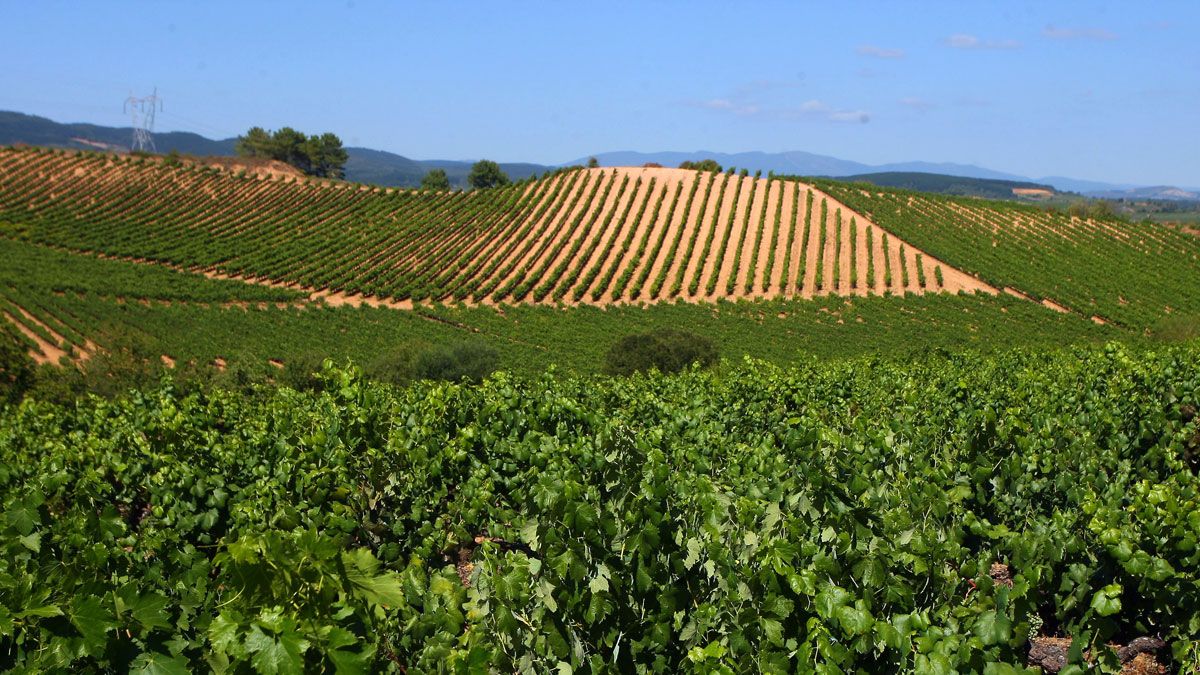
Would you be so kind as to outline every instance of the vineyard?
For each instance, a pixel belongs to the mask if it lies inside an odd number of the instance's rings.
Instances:
[[[992,285],[1089,316],[1141,329],[1170,314],[1200,315],[1200,241],[1193,235],[1154,223],[1086,220],[1011,202],[992,202],[830,181],[816,181],[820,187],[891,232]]]
[[[1020,672],[1024,666],[1138,672],[1200,668],[1200,481],[1200,384],[1196,344],[1164,348],[1161,321],[1199,315],[1200,245],[1186,234],[1146,223],[1079,219],[1014,204],[942,197],[833,182],[656,168],[571,169],[509,186],[463,193],[395,190],[117,156],[22,148],[0,150],[0,319],[38,362],[79,365],[36,372],[63,382],[0,412],[0,669],[25,671],[256,672]],[[401,389],[366,380],[357,365],[465,340],[494,348],[501,370],[478,385],[417,381]],[[682,327],[719,347],[715,369],[615,378],[596,376],[611,345],[634,333]],[[94,364],[116,386],[85,397],[67,379]],[[134,389],[122,389],[121,354],[153,367]],[[304,391],[261,384],[302,381]]]
[[[7,235],[70,250],[161,263],[351,295],[365,295],[394,300],[582,304],[852,295],[996,290],[896,238],[822,191],[800,182],[672,169],[576,169],[502,188],[464,193],[405,191],[222,170],[202,165],[168,166],[158,160],[25,148],[0,150],[0,221]]]
[[[56,363],[64,356],[83,362],[100,351],[136,346],[150,358],[168,363],[227,366],[268,378],[280,367],[309,369],[327,357],[366,363],[396,351],[467,340],[488,342],[499,351],[501,368],[530,375],[555,365],[577,375],[598,371],[609,345],[628,333],[681,326],[714,340],[728,359],[738,361],[744,354],[778,364],[799,363],[810,357],[846,357],[868,352],[883,355],[906,355],[925,349],[971,349],[987,351],[1022,345],[1057,345],[1131,338],[1116,327],[1095,325],[1078,316],[1055,313],[1012,296],[928,294],[903,298],[822,296],[811,300],[785,298],[753,302],[661,303],[649,309],[635,305],[581,306],[566,311],[533,303],[502,307],[416,306],[406,312],[384,307],[331,305],[323,295],[315,299],[292,290],[209,278],[156,266],[66,253],[30,243],[0,238],[0,254],[7,263],[0,271],[0,317],[14,326],[29,352],[40,362]]]
[[[65,407],[31,401],[0,412],[0,668],[25,671],[244,672],[833,672],[1008,673],[1058,657],[1074,673],[1094,661],[1107,671],[1156,672],[1160,663],[1191,673],[1200,659],[1200,480],[1200,384],[1195,347],[1149,353],[1112,345],[1073,351],[931,358],[897,365],[874,358],[782,370],[756,362],[719,376],[705,372],[624,379],[495,376],[480,386],[426,383],[402,390],[366,384],[351,370],[326,369],[324,393],[272,389],[252,398],[224,391],[183,393],[170,386],[113,400],[90,398]]]

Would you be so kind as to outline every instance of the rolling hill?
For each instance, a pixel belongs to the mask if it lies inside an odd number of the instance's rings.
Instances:
[[[1176,229],[1118,220],[1083,220],[1019,203],[937,195],[823,179],[765,178],[661,168],[571,169],[492,190],[438,193],[317,180],[270,171],[59,149],[0,148],[0,241],[9,241],[7,259],[27,261],[0,286],[1,309],[44,361],[66,353],[86,355],[124,335],[141,335],[174,359],[244,351],[262,362],[284,363],[303,352],[370,354],[394,330],[412,340],[486,334],[510,347],[517,368],[557,362],[596,363],[599,346],[639,325],[704,327],[736,352],[795,359],[797,336],[808,336],[804,348],[829,353],[951,345],[999,345],[1145,334],[1165,319],[1200,315],[1194,280],[1200,277],[1200,240]],[[370,308],[386,314],[279,313],[274,308]],[[205,287],[197,282],[230,278],[251,284],[260,294]],[[136,268],[187,275],[176,293],[162,276],[137,278]],[[245,342],[246,320],[260,326],[265,341]],[[126,267],[89,268],[97,256]],[[112,275],[126,286],[100,283]],[[353,329],[350,343],[336,336]]]
[[[0,218],[23,225],[31,239],[74,249],[212,268],[219,272],[399,301],[544,302],[598,303],[683,299],[692,300],[995,290],[883,231],[824,192],[800,182],[672,169],[586,169],[563,171],[553,177],[483,192],[445,193],[388,190],[301,179],[266,179],[198,166],[170,167],[157,159],[21,150],[0,151]]]
[[[1015,195],[1014,190],[1032,191],[1052,195],[1055,191],[1052,186],[1038,183],[1006,180],[973,178],[943,174],[912,172],[886,172],[844,176],[838,179],[849,182],[864,182],[879,186],[931,193],[999,199],[1013,199]]]
[[[79,149],[127,151],[133,129],[79,123],[60,123],[43,117],[8,111],[0,111],[0,145],[22,144]],[[466,179],[472,163],[468,161],[438,160],[414,160],[394,153],[358,147],[347,147],[346,180],[388,186],[417,187],[425,173],[434,168],[444,169],[453,186],[466,187]],[[153,134],[156,146],[163,154],[172,151],[199,157],[234,155],[235,138],[215,140],[190,132],[159,132]],[[517,180],[544,173],[551,167],[528,163],[501,163],[501,167],[512,179]]]

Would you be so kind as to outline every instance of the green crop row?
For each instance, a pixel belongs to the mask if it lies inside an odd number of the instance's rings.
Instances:
[[[1113,672],[1121,666],[1105,645],[1153,633],[1182,671],[1196,667],[1200,627],[1200,484],[1195,457],[1200,448],[1197,347],[1142,353],[1111,345],[1102,348],[925,358],[901,364],[874,358],[784,370],[750,361],[729,372],[624,379],[494,376],[481,385],[419,384],[403,390],[368,384],[352,369],[325,367],[317,394],[266,388],[253,395],[179,390],[171,383],[113,400],[91,398],[66,408],[31,400],[0,413],[0,669],[21,671],[256,672],[921,672],[1019,673],[1031,638],[1044,628],[1074,640],[1067,658],[1079,673],[1086,652]]]

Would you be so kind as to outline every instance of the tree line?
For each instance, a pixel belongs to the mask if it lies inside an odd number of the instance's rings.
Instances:
[[[308,136],[290,127],[285,127],[273,132],[255,126],[236,140],[235,151],[239,156],[265,158],[281,161],[293,166],[311,176],[340,179],[344,177],[344,166],[348,158],[340,138],[332,132]]]

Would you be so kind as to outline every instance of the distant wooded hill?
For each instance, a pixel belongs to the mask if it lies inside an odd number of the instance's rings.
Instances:
[[[0,146],[19,144],[99,150],[127,151],[132,134],[132,128],[121,128],[82,123],[61,123],[42,117],[0,110]],[[445,170],[452,185],[465,188],[472,162],[447,160],[415,160],[389,152],[357,147],[347,147],[348,160],[345,166],[345,178],[350,181],[397,187],[416,187],[429,170],[439,168]],[[189,132],[168,132],[153,134],[156,148],[164,154],[173,150],[183,154],[202,156],[233,156],[236,138],[214,140]],[[551,167],[529,163],[500,163],[501,167],[511,179],[516,180],[543,173]]]
[[[940,174],[916,172],[881,172],[838,177],[841,181],[865,182],[880,186],[942,194],[979,197],[993,199],[1014,199],[1016,195],[1013,190],[1044,190],[1051,194],[1056,191],[1052,186],[1038,183],[1005,180],[972,178]]]

